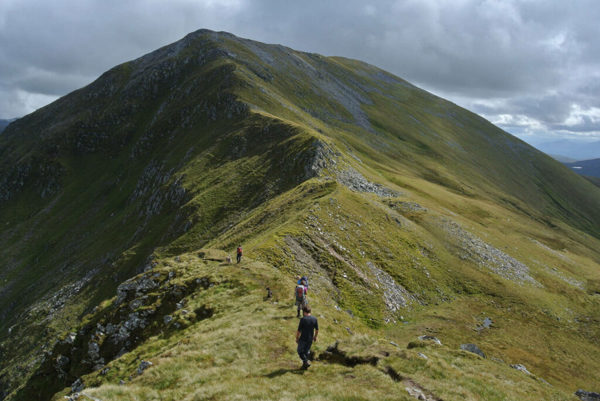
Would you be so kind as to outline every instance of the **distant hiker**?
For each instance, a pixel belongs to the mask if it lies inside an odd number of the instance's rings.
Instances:
[[[266,288],[267,292],[266,299],[268,299],[272,298],[272,292],[270,288],[268,287]]]
[[[308,278],[306,276],[302,276],[297,278],[297,284],[300,285],[300,284],[304,285],[308,290]],[[303,280],[306,283],[302,284],[302,283]]]
[[[226,257],[226,262],[227,264],[231,264],[232,262],[232,258],[229,256]]]
[[[312,343],[317,341],[318,329],[318,320],[313,316],[311,316],[311,310],[310,306],[306,305],[303,308],[303,317],[300,321],[296,334],[297,352],[303,362],[302,369],[306,369],[310,366],[309,355]]]
[[[239,247],[238,245],[237,252],[237,263],[240,263],[242,257],[242,253],[243,253],[241,245]]]
[[[302,282],[296,286],[295,291],[295,304],[297,307],[297,317],[300,317],[300,311],[303,307],[307,305],[307,288],[304,284],[303,285],[304,281],[300,281]]]

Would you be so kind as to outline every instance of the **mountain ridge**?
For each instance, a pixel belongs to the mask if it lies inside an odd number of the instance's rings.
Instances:
[[[7,179],[0,183],[0,201],[4,202],[2,256],[2,292],[0,336],[5,351],[8,360],[24,364],[41,340],[30,331],[33,326],[62,341],[67,326],[84,330],[82,366],[97,367],[96,348],[105,353],[105,334],[97,334],[86,322],[104,319],[103,311],[120,307],[115,292],[124,280],[184,258],[187,264],[172,271],[195,279],[198,250],[205,247],[229,250],[241,243],[248,244],[248,256],[260,264],[261,278],[248,289],[257,300],[258,282],[289,279],[308,268],[315,277],[315,303],[331,314],[339,303],[356,317],[352,327],[373,337],[381,329],[397,342],[433,323],[427,316],[428,305],[459,321],[467,319],[463,305],[474,305],[468,297],[501,298],[497,316],[510,318],[511,298],[525,302],[520,313],[537,318],[550,331],[555,318],[577,325],[579,334],[557,336],[555,346],[563,350],[576,336],[593,337],[598,273],[598,189],[566,168],[475,115],[363,62],[299,52],[201,29],[173,44],[109,70],[93,83],[12,124],[0,140],[1,170]],[[74,350],[49,343],[43,346],[50,356],[33,363],[27,384],[18,381],[8,365],[2,367],[3,377],[15,378],[9,387],[16,400],[34,396],[41,377],[60,378],[62,367],[53,363]],[[511,358],[522,355],[564,389],[565,383],[553,369],[573,378],[572,363],[562,368],[545,356],[538,363],[522,349],[531,346],[546,356],[544,347],[523,337],[524,345],[508,351]],[[46,389],[46,400],[79,375],[92,375],[96,387],[104,385],[97,369],[82,371],[75,365],[69,374]],[[126,350],[111,366],[119,366],[154,340],[150,337]],[[488,349],[501,354],[508,341],[498,334],[489,336]],[[33,305],[17,299],[25,288],[45,295]],[[395,325],[400,315],[412,314],[415,327],[406,332]],[[229,309],[222,307],[220,314],[201,320],[196,327],[225,319]],[[232,292],[230,300],[212,294],[214,306],[231,304],[238,296]],[[446,326],[439,326],[453,343],[461,334]],[[597,354],[598,349],[584,342],[576,351]],[[533,334],[535,329],[518,322],[525,333]],[[232,270],[218,282],[235,280]],[[285,289],[271,281],[281,297]],[[539,299],[522,294],[525,287]],[[208,261],[209,273],[218,268]],[[565,309],[577,310],[575,319]]]

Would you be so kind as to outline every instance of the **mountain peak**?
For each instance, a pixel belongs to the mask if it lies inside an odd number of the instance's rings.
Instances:
[[[0,137],[0,392],[10,400],[59,398],[72,391],[101,399],[196,397],[198,382],[203,382],[201,398],[268,398],[285,393],[296,362],[288,334],[297,328],[288,310],[297,275],[310,275],[310,302],[323,326],[318,361],[309,373],[323,393],[301,393],[308,399],[325,397],[379,399],[410,386],[414,393],[438,399],[481,399],[496,393],[498,399],[567,399],[575,389],[600,380],[599,311],[600,189],[565,167],[475,115],[374,66],[356,60],[318,55],[240,38],[227,33],[199,30],[172,44],[107,71],[98,80],[11,124]],[[229,264],[230,254],[242,243],[245,256],[239,265]],[[496,359],[488,360],[459,350],[466,345]],[[268,328],[267,334],[256,336],[256,327]],[[482,387],[482,371],[490,372]],[[266,286],[273,297],[263,298]],[[378,386],[363,386],[370,379]]]

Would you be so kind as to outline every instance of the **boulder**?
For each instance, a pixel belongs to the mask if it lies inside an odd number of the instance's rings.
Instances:
[[[153,365],[153,363],[149,361],[142,360],[137,370],[137,374],[140,375],[148,368]]]
[[[422,341],[431,341],[439,345],[442,345],[441,341],[435,337],[433,336],[426,335],[423,335],[418,337],[418,339]]]
[[[580,400],[585,401],[600,401],[600,393],[586,391],[581,389],[580,389],[575,392],[575,394]]]
[[[482,357],[482,358],[486,358],[486,356],[483,352],[477,345],[468,343],[470,344],[461,344],[460,347],[462,350],[476,354]]]

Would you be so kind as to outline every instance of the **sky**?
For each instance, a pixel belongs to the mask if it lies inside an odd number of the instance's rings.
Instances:
[[[188,33],[201,28],[223,31],[262,42],[282,44],[299,50],[360,59],[389,71],[433,93],[479,114],[511,133],[533,144],[559,140],[600,141],[600,0],[376,0],[95,0],[0,0],[0,119],[21,117],[90,82],[112,67],[180,39]]]

